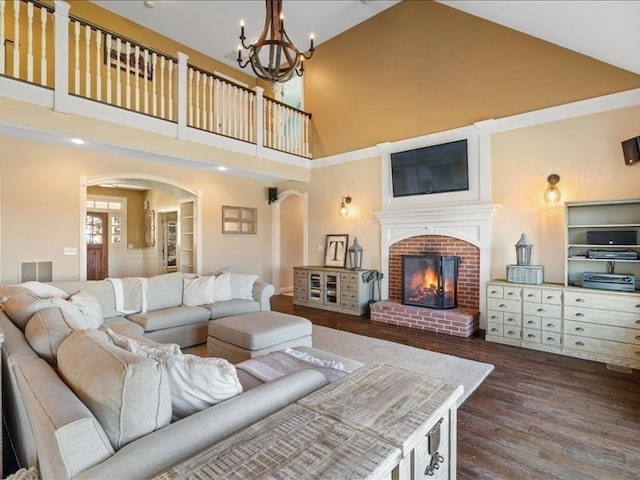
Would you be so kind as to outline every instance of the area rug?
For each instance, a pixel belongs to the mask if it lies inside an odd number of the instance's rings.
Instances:
[[[313,347],[353,359],[365,363],[385,363],[439,378],[452,383],[464,385],[464,392],[459,405],[475,390],[494,369],[493,365],[461,358],[451,355],[439,353],[378,339],[320,326],[313,325],[312,341]]]

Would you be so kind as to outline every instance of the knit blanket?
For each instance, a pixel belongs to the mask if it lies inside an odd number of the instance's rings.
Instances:
[[[112,284],[114,291],[116,310],[122,314],[143,313],[147,312],[147,303],[148,279],[141,277],[129,277],[127,278],[107,278]]]
[[[341,362],[329,360],[320,359],[309,354],[291,349],[285,349],[287,350],[272,352],[266,355],[249,359],[235,365],[237,369],[241,369],[264,382],[268,382],[290,373],[305,369],[316,369],[322,372],[327,378],[330,383],[337,380],[348,373]]]

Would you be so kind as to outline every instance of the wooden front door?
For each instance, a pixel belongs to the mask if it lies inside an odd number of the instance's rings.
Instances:
[[[108,217],[108,213],[87,212],[85,228],[85,233],[87,248],[87,280],[102,280],[108,276],[108,244],[109,238]]]

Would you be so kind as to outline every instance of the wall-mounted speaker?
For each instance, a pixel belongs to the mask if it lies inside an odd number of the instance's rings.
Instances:
[[[278,191],[277,187],[269,187],[268,190],[268,203],[270,204],[278,200]]]
[[[622,147],[625,161],[626,165],[632,165],[636,163],[640,162],[640,136],[632,138],[622,142]]]

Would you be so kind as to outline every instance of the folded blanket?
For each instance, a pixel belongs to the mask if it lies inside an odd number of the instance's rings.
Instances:
[[[148,279],[141,277],[130,277],[126,278],[107,278],[112,284],[114,290],[115,302],[115,307],[117,311],[123,314],[141,313],[145,313],[147,309],[147,301]]]
[[[327,378],[330,383],[342,377],[348,373],[341,362],[316,358],[309,354],[291,349],[286,350],[273,352],[263,356],[252,358],[236,364],[236,368],[244,371],[264,382],[268,382],[273,380],[286,374],[309,368],[316,369],[322,372]]]

